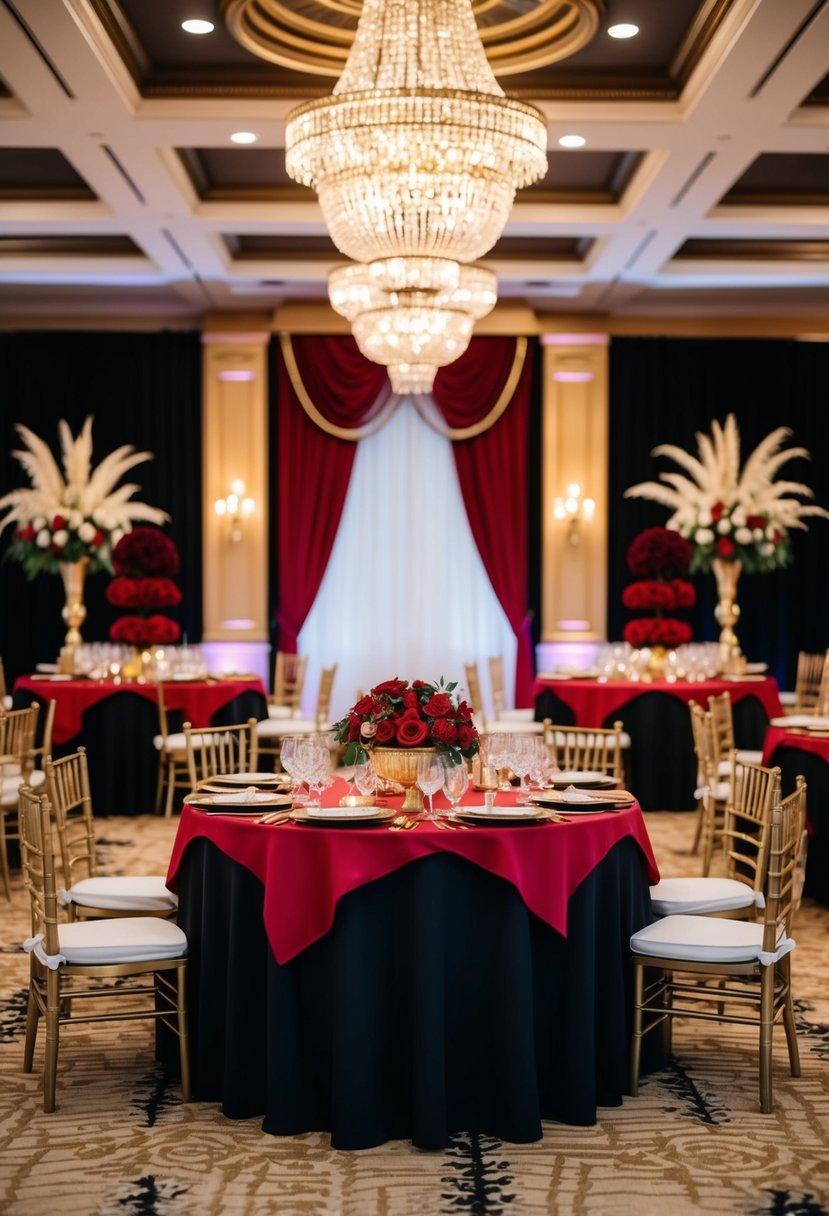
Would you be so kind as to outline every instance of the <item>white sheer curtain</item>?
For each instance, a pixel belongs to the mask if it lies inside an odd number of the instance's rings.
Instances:
[[[331,708],[332,721],[340,718],[355,700],[356,693],[394,676],[431,680],[443,676],[464,685],[464,663],[474,660],[485,664],[488,655],[504,655],[506,673],[515,671],[516,639],[488,580],[466,516],[450,442],[426,425],[409,400],[403,402],[393,418],[375,435],[359,443],[340,527],[320,590],[299,637],[300,652],[309,656],[303,710],[313,712],[321,667],[338,663]]]

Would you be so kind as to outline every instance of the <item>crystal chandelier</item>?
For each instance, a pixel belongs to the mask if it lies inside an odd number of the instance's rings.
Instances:
[[[492,72],[479,39],[470,0],[365,0],[353,47],[332,96],[306,103],[290,113],[286,125],[286,168],[292,178],[316,190],[329,232],[339,250],[362,265],[339,268],[332,273],[329,288],[333,306],[351,321],[359,346],[369,358],[389,366],[395,391],[429,391],[436,368],[457,358],[466,349],[474,322],[490,310],[496,299],[495,277],[483,268],[463,265],[483,256],[499,237],[509,216],[516,191],[546,173],[546,123],[537,108],[505,97]]]

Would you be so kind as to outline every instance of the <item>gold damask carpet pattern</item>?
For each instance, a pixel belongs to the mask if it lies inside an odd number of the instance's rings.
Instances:
[[[514,1145],[479,1136],[458,1135],[443,1153],[424,1153],[401,1141],[361,1152],[332,1152],[323,1133],[278,1139],[261,1133],[258,1120],[230,1122],[211,1104],[182,1105],[177,1086],[167,1083],[152,1054],[152,1028],[146,1023],[69,1028],[62,1038],[56,1114],[42,1114],[38,1075],[21,1073],[27,962],[19,943],[29,934],[28,911],[18,873],[12,905],[0,902],[0,1212],[9,1216],[245,1216],[576,1216],[829,1216],[829,910],[805,901],[796,927],[795,980],[803,1077],[790,1078],[782,1032],[775,1039],[775,1114],[758,1113],[755,1032],[740,1028],[677,1024],[673,1059],[667,1069],[643,1080],[639,1098],[627,1098],[622,1108],[601,1110],[596,1127],[578,1128],[549,1123],[539,1144]],[[149,817],[100,820],[101,865],[109,872],[164,872],[176,824]],[[664,874],[696,873],[697,862],[687,854],[693,823],[687,814],[651,813],[647,824]]]

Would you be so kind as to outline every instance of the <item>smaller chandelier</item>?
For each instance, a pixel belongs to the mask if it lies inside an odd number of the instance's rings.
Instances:
[[[329,293],[333,308],[348,319],[359,348],[368,359],[388,366],[392,389],[400,395],[430,393],[437,368],[455,361],[468,347],[474,323],[492,310],[497,298],[497,278],[491,271],[479,266],[463,266],[449,259],[415,257],[382,259],[366,264],[356,263],[334,268],[329,279]]]

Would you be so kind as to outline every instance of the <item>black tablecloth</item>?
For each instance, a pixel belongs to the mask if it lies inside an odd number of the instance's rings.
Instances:
[[[829,764],[821,757],[805,750],[782,746],[775,749],[769,761],[770,766],[780,766],[782,791],[785,796],[794,790],[797,775],[803,775],[807,784],[807,811],[809,839],[804,888],[804,894],[829,907]]]
[[[690,712],[686,704],[670,694],[656,691],[638,693],[628,702],[608,715],[601,726],[610,727],[620,719],[631,738],[631,747],[626,761],[629,765],[629,787],[644,810],[682,810],[694,808],[697,767],[694,754]],[[742,748],[761,750],[768,721],[763,707],[757,698],[749,695],[734,704],[733,711],[736,744]],[[562,725],[574,725],[574,711],[550,690],[546,690],[537,698],[535,717],[540,721],[547,718]]]
[[[257,879],[204,839],[190,843],[181,868],[179,922],[189,939],[190,1039],[195,1099],[220,1102],[229,1118],[264,1116],[263,1129],[276,1135],[330,1130],[333,1148],[356,1149],[403,1137],[426,1149],[441,1149],[455,1130],[473,1130],[521,1143],[541,1138],[541,1118],[588,1126],[595,1122],[597,1106],[619,1105],[627,1089],[631,1000],[628,959],[630,934],[652,919],[642,855],[632,839],[621,840],[571,896],[567,940],[529,913],[514,886],[454,855],[442,854],[415,862],[350,894],[340,902],[332,931],[282,967],[270,953],[262,921],[263,887]],[[649,1036],[650,1064],[656,1061],[657,1036]]]
[[[82,730],[71,739],[53,745],[52,753],[56,758],[75,752],[80,745],[86,747],[93,805],[96,816],[141,814],[152,813],[155,808],[158,756],[152,740],[159,730],[157,704],[146,697],[126,690],[118,690],[84,710]],[[245,722],[250,717],[264,719],[267,715],[267,702],[259,691],[249,690],[232,699],[213,715],[211,725],[228,725]],[[14,693],[14,708],[21,708],[37,700],[27,689]],[[180,714],[168,714],[171,731],[181,730]],[[41,724],[45,713],[45,705],[38,716]]]

